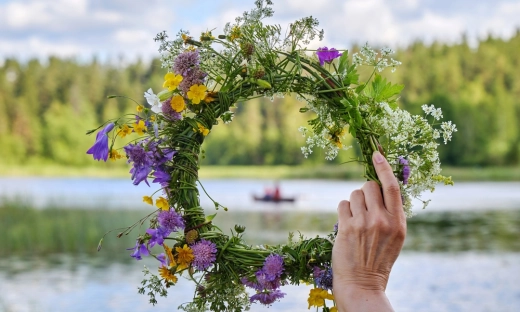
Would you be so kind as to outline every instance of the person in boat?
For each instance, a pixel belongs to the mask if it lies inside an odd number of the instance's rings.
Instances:
[[[282,197],[281,196],[280,187],[278,182],[276,182],[275,185],[274,189],[273,198],[271,198],[275,201],[280,201]]]
[[[272,189],[268,187],[267,186],[264,190],[264,194],[263,199],[266,201],[271,201],[273,199],[274,195],[274,193]]]

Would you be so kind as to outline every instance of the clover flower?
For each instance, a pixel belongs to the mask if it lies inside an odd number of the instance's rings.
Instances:
[[[127,249],[127,250],[131,250],[135,251],[131,254],[131,257],[135,258],[137,260],[142,260],[142,256],[148,256],[149,254],[147,247],[138,239],[137,241],[136,239],[136,243],[135,247]]]
[[[276,279],[278,277],[280,277],[283,272],[284,268],[283,263],[283,259],[280,255],[276,254],[272,254],[267,257],[264,262],[264,266],[263,266],[262,270],[265,274],[268,281],[272,281]]]
[[[181,229],[184,229],[185,227],[184,221],[181,215],[177,213],[174,209],[171,209],[167,211],[160,211],[157,218],[159,226],[167,232],[169,233],[177,231]]]
[[[326,47],[318,48],[318,49],[316,53],[318,57],[321,66],[323,66],[325,62],[330,64],[333,60],[341,56],[342,54],[343,53],[339,53],[339,51],[334,48],[330,49]]]
[[[265,305],[269,305],[273,303],[277,300],[282,298],[286,295],[279,290],[274,290],[272,291],[267,291],[258,293],[252,296],[251,295],[250,302],[252,303],[256,301],[258,301],[263,304]]]
[[[314,267],[313,275],[316,286],[320,288],[325,289],[332,290],[332,286],[333,277],[332,268],[328,266],[326,266],[323,270],[316,266],[317,267]]]
[[[173,121],[180,120],[182,119],[182,115],[173,108],[171,104],[171,100],[167,100],[162,103],[161,110],[165,118],[170,120]]]
[[[108,146],[108,134],[114,127],[114,123],[108,123],[102,130],[98,132],[96,136],[96,140],[94,144],[87,152],[87,154],[92,154],[94,159],[98,161],[102,159],[106,162],[108,158],[109,151]]]
[[[194,258],[193,264],[197,270],[201,271],[206,269],[211,266],[216,259],[216,254],[217,250],[216,246],[213,242],[203,239],[200,240],[200,241],[190,246],[193,251]]]
[[[182,53],[177,56],[174,62],[173,69],[174,72],[183,76],[184,80],[180,83],[179,88],[186,95],[191,86],[198,84],[202,84],[207,74],[200,69],[199,64],[200,61],[199,56],[199,50],[191,51],[188,50]]]

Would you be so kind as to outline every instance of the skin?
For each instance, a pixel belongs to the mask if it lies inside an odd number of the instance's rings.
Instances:
[[[406,219],[402,206],[401,196],[398,182],[393,174],[391,166],[379,152],[375,152],[373,156],[373,162],[382,186],[373,181],[366,182],[361,189],[353,191],[349,201],[345,200],[341,201],[338,207],[338,232],[332,253],[333,281],[334,297],[339,311],[394,311],[385,293],[386,288],[392,267],[402,248],[406,234]]]

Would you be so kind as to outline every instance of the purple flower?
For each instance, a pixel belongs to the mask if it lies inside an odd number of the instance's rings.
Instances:
[[[162,254],[157,255],[157,260],[159,260],[161,262],[162,266],[167,267],[169,266],[169,260],[164,253],[160,253]]]
[[[162,229],[163,233],[167,233],[165,236],[169,235],[172,232],[176,231],[180,229],[184,229],[185,227],[184,221],[181,215],[177,213],[173,208],[168,211],[160,211],[157,218],[159,225],[159,229]]]
[[[324,48],[318,48],[317,52],[316,53],[318,57],[321,66],[323,66],[325,62],[330,64],[334,59],[340,57],[342,54],[334,48],[329,49],[326,47],[322,47]]]
[[[178,55],[174,62],[173,71],[177,74],[183,75],[183,79],[179,86],[179,89],[186,94],[191,86],[197,84],[202,84],[207,74],[200,69],[199,64],[199,54],[198,50],[194,51],[186,51]]]
[[[211,266],[216,259],[216,254],[217,250],[216,246],[213,242],[203,239],[200,240],[200,241],[190,246],[193,251],[194,258],[193,262],[192,262],[196,269],[200,271],[204,270]]]
[[[98,161],[102,159],[106,162],[108,158],[108,152],[109,154],[108,145],[108,137],[107,133],[111,131],[114,127],[114,123],[108,123],[102,130],[98,132],[96,136],[96,140],[94,144],[87,152],[87,154],[92,154],[94,159]]]
[[[315,282],[317,287],[330,290],[332,289],[332,283],[333,277],[332,268],[328,266],[323,270],[317,267],[314,267],[314,274],[313,272],[314,280]]]
[[[273,303],[277,300],[282,298],[286,295],[279,290],[274,290],[272,291],[260,292],[252,296],[251,295],[250,302],[252,303],[256,301],[258,301],[263,304],[265,305],[269,305]]]
[[[180,120],[182,119],[182,114],[178,112],[177,112],[172,108],[170,102],[170,98],[162,103],[162,111],[164,116],[171,121]]]
[[[283,259],[280,255],[276,254],[273,254],[268,256],[265,260],[262,270],[265,273],[267,281],[273,281],[278,277],[280,277],[284,269],[283,262],[284,264]]]
[[[128,163],[133,162],[133,168],[129,171],[132,175],[131,179],[134,180],[133,184],[137,185],[144,180],[147,185],[149,185],[147,178],[152,170],[153,160],[153,152],[150,151],[146,152],[142,145],[138,144],[129,144],[123,148],[127,155],[128,159]]]
[[[164,241],[164,238],[168,236],[171,232],[166,231],[164,228],[159,228],[155,229],[147,229],[146,233],[150,235],[151,236],[148,243],[150,248],[151,248],[156,245],[162,245]]]
[[[402,167],[402,170],[400,175],[400,179],[405,185],[408,184],[408,180],[410,175],[410,169],[408,160],[401,156],[398,157],[399,161],[399,165],[403,166]]]
[[[333,229],[336,233],[338,230],[338,222],[335,223],[337,224],[335,224]]]
[[[137,240],[136,243],[135,247],[127,249],[127,250],[131,250],[135,251],[131,254],[131,257],[135,258],[137,260],[142,260],[142,255],[146,256],[149,255],[148,249],[147,248],[144,244],[140,243],[140,240]]]
[[[152,182],[155,183],[162,183],[160,184],[166,183],[166,184],[171,180],[171,176],[167,173],[165,172],[161,169],[157,169],[153,174],[155,178]]]

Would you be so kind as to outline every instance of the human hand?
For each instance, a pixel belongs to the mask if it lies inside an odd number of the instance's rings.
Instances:
[[[392,267],[402,248],[406,233],[406,219],[403,209],[399,185],[390,165],[379,152],[374,152],[373,157],[373,164],[383,187],[372,181],[366,182],[360,190],[353,191],[350,197],[350,201],[341,201],[338,207],[338,231],[332,254],[333,280],[334,294],[339,311],[349,310],[360,311],[392,311],[391,305],[384,294]]]

